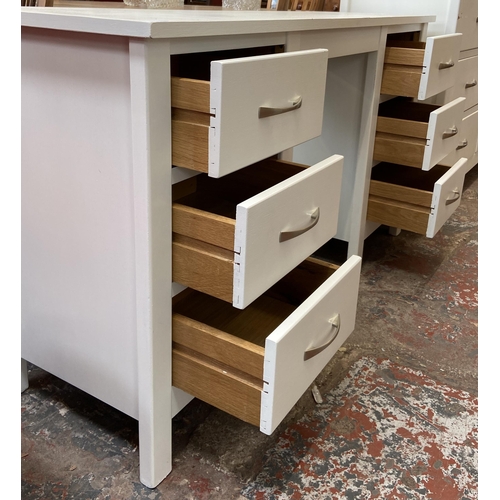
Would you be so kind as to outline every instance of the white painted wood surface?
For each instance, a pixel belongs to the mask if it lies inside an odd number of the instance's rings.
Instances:
[[[169,46],[168,40],[144,40],[130,39],[131,125],[132,133],[134,222],[135,266],[135,283],[138,387],[140,479],[147,487],[155,487],[172,469],[171,417],[172,413],[171,372],[170,362],[172,349],[171,322],[172,271],[170,255],[172,242],[171,203],[171,121]]]
[[[478,138],[478,112],[477,106],[467,111],[464,115],[460,129],[459,144],[450,154],[440,161],[441,164],[449,166],[453,166],[460,158],[464,157],[470,159],[473,157],[477,148]],[[471,166],[467,169],[470,170]]]
[[[139,415],[137,392],[135,265],[133,179],[131,150],[129,61],[128,40],[124,38],[41,30],[24,30],[22,36],[21,114],[22,130],[21,136],[22,168],[21,178],[22,252],[21,298],[22,302],[22,357],[136,419]]]
[[[334,29],[356,29],[377,26],[390,26],[412,23],[433,22],[436,16],[423,14],[399,16],[395,13],[377,14],[304,11],[233,11],[220,9],[208,10],[185,7],[179,10],[165,9],[117,9],[65,8],[35,9],[21,7],[21,23],[25,26],[80,32],[86,32],[145,38],[167,38],[171,39],[195,37],[299,32]]]
[[[212,111],[209,146],[209,177],[220,177],[320,135],[322,127],[328,51],[324,49],[215,61],[211,65],[210,104]],[[259,107],[282,108],[289,109],[297,99],[302,99],[302,105],[297,109],[273,116],[259,117]]]
[[[438,231],[460,204],[461,197],[463,188],[464,178],[467,171],[467,158],[461,158],[452,168],[435,183],[433,194],[431,213],[429,216],[429,221],[426,236],[430,238],[434,237]],[[452,203],[446,204],[447,199],[457,199]]]
[[[352,256],[269,336],[266,340],[264,366],[264,388],[261,401],[261,431],[267,434],[271,434],[343,343],[354,329],[361,264],[361,257]],[[334,342],[322,352],[310,359],[304,361],[304,353],[307,349],[324,344],[332,336],[332,326],[328,321],[336,314],[340,315],[340,330]]]
[[[465,100],[465,98],[461,97],[449,103],[430,113],[428,126],[427,143],[425,148],[422,166],[422,170],[429,170],[456,148],[459,144]],[[443,134],[448,133],[455,129],[458,131],[456,135],[449,137],[443,137]]]
[[[342,178],[343,158],[338,155],[334,155],[249,199],[237,206],[235,237],[235,255],[233,301],[233,306],[243,309],[270,287],[335,235],[336,231]],[[301,235],[287,241],[280,242],[279,238],[281,231],[292,231],[311,225],[311,214],[319,208],[319,220],[313,228]]]
[[[446,103],[458,97],[465,97],[467,100],[464,107],[466,110],[478,104],[478,87],[479,83],[478,76],[478,55],[459,60],[456,82],[455,85],[446,92]]]
[[[418,94],[418,100],[424,100],[441,92],[453,86],[456,78],[460,49],[461,34],[450,34],[427,38],[424,56],[424,68],[421,79]],[[452,67],[444,69],[438,67],[443,63],[452,63]]]
[[[27,364],[26,360],[25,360],[21,358],[21,392],[24,392],[29,386]]]
[[[460,0],[459,14],[456,18],[456,26],[452,28],[452,32],[463,33],[461,44],[461,51],[472,49],[478,47],[478,0]],[[489,11],[485,11],[487,15]]]

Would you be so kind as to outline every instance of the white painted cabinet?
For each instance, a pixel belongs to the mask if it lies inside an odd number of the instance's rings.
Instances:
[[[353,330],[384,52],[388,32],[424,31],[432,16],[354,16],[335,13],[198,11],[185,10],[22,8],[22,357],[139,420],[141,482],[154,488],[171,470],[171,419],[194,395],[262,428],[263,432],[271,433]],[[340,230],[349,244],[349,257],[341,267],[306,258]],[[178,166],[178,123],[199,125],[182,155],[202,148],[207,155],[202,168]],[[178,73],[182,58],[206,54],[214,60],[214,80]],[[194,250],[183,264],[183,279],[202,282],[217,263],[220,274],[209,277],[211,287],[197,292],[173,280],[186,253],[172,251],[173,244]],[[243,56],[261,69],[231,73]],[[281,159],[272,158],[273,173],[252,163],[280,152]],[[201,99],[204,109],[188,109],[180,102],[185,103],[185,94]],[[206,196],[191,201],[208,176],[211,203]],[[289,158],[292,145],[307,158],[298,165]],[[229,298],[218,298],[223,275],[228,282]],[[206,152],[218,142],[219,153]],[[206,134],[223,134],[213,142]],[[336,132],[324,124],[336,123]],[[199,63],[187,65],[197,71]]]

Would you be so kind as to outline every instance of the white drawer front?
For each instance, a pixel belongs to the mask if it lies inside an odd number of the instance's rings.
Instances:
[[[330,239],[336,235],[342,177],[343,156],[334,155],[238,205],[236,215],[234,285],[233,306],[243,309],[286,274]],[[295,231],[304,231],[293,238],[287,239],[286,233]]]
[[[441,92],[451,87],[455,84],[457,66],[459,58],[461,34],[456,34],[444,35],[427,38],[424,59],[424,67],[419,89],[418,96],[418,100],[424,100]]]
[[[262,395],[260,430],[266,434],[271,434],[321,371],[354,329],[358,295],[361,260],[359,256],[353,256],[322,285],[266,339],[264,367],[264,390]],[[335,336],[335,340],[319,353],[310,359],[304,360],[306,350],[329,343]],[[340,324],[339,330],[330,322],[333,318]]]
[[[468,109],[478,104],[478,56],[473,57],[467,58],[460,61],[458,67],[457,81],[454,90],[454,97],[466,97],[465,109]]]
[[[467,158],[461,158],[453,167],[435,183],[433,194],[432,204],[426,236],[432,238],[439,230],[460,204],[465,174],[467,173]]]
[[[434,111],[430,115],[428,128],[427,143],[424,154],[422,169],[429,170],[458,146],[465,102],[465,98],[458,98],[450,103],[445,105]]]
[[[465,50],[473,49],[478,47],[478,0],[460,0],[460,7],[458,19],[457,21],[456,32],[462,33],[462,41],[460,50],[464,51]]]
[[[304,51],[211,62],[211,75],[210,106],[214,115],[211,119],[209,154],[209,176],[220,177],[240,168],[268,157],[320,135],[322,128],[328,54],[326,49]],[[259,116],[261,108],[288,110],[271,116]]]
[[[443,159],[440,163],[447,166],[452,166],[461,158],[471,159],[476,151],[478,136],[478,111],[476,111],[463,118],[460,130],[459,143],[453,152]]]

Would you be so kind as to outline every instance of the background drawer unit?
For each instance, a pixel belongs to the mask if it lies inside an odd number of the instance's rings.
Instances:
[[[263,433],[271,434],[354,329],[361,263],[360,257],[354,255],[341,267],[314,259],[308,259],[242,312],[222,301],[188,289],[173,300],[173,385],[212,405],[260,428]]]
[[[471,162],[477,150],[478,136],[478,115],[477,106],[467,111],[463,114],[465,115],[462,121],[462,125],[460,129],[459,144],[456,149],[441,161],[441,164],[449,166],[453,165],[461,158],[467,158],[467,160],[471,160],[469,163],[469,170],[475,163]]]
[[[377,164],[372,170],[367,213],[368,220],[425,235],[430,238],[434,236],[459,205],[463,186],[467,160],[462,158],[451,168],[439,164],[428,173],[404,166],[386,163]]]
[[[457,34],[443,35],[427,38],[425,42],[388,39],[386,48],[381,88],[381,93],[390,95],[411,97],[424,100],[441,92],[455,85],[456,67],[459,58],[461,34]]]
[[[458,98],[450,103],[443,106],[414,102],[404,98],[394,98],[379,105],[379,115],[377,121],[374,149],[374,160],[394,163],[429,170],[459,145],[459,129],[462,123],[465,98]]]
[[[220,177],[320,135],[322,128],[328,54],[326,48],[305,51],[212,61],[210,81],[172,77],[172,165],[205,172],[212,177]]]
[[[174,186],[173,223],[173,281],[232,303],[234,307],[244,308],[336,234],[342,176],[343,156],[335,155],[310,167],[283,161],[270,159],[240,170],[221,179],[212,179],[202,174]],[[183,189],[192,192],[181,197]]]
[[[460,8],[455,31],[462,34],[461,51],[477,48],[478,46],[478,0],[460,0]]]
[[[478,56],[465,58],[460,60],[458,64],[456,84],[446,92],[446,99],[447,101],[461,97],[465,97],[466,99],[464,109],[466,110],[478,104]]]

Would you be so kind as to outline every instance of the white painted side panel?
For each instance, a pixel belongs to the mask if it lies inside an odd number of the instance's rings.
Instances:
[[[40,367],[133,417],[138,417],[137,391],[134,220],[131,145],[128,41],[123,38],[40,30],[26,30],[22,41],[22,357]]]
[[[444,223],[445,223],[460,204],[465,174],[467,173],[467,158],[461,158],[452,168],[436,182],[434,187],[431,211],[426,236],[431,238],[435,236]],[[456,200],[449,204],[445,204],[447,200],[456,199]]]
[[[461,34],[450,34],[426,38],[426,47],[424,57],[424,67],[420,83],[418,95],[418,100],[424,100],[441,92],[451,87],[455,84],[460,48]],[[439,69],[440,63],[452,63],[453,67],[443,69]]]
[[[335,235],[337,228],[337,223],[342,179],[343,157],[339,155],[334,155],[242,203],[237,206],[235,238],[235,258],[233,306],[243,309]],[[319,208],[319,217],[316,225],[302,234],[292,239],[280,242],[279,238],[282,231],[292,231],[307,227],[311,224],[311,214]]]
[[[209,151],[209,176],[220,177],[315,137],[321,134],[322,125],[328,51],[324,49],[314,50],[211,62],[211,107],[215,116],[211,118],[211,127]],[[274,116],[259,118],[259,107],[268,107],[287,108],[298,97],[302,97],[302,106],[298,109]]]
[[[358,295],[361,261],[360,256],[353,256],[322,285],[266,339],[264,369],[264,390],[262,394],[260,430],[266,434],[271,434],[348,337],[354,329]],[[314,357],[304,361],[304,352],[309,348],[321,345],[329,339],[332,333],[332,325],[327,321],[335,315],[339,313],[341,325],[338,336],[330,346]]]
[[[460,138],[465,100],[465,98],[461,97],[443,106],[430,114],[428,129],[427,142],[423,159],[422,170],[429,170],[450,153],[455,150],[459,143]],[[443,134],[448,132],[455,128],[459,132],[455,135],[450,137],[443,138]]]

